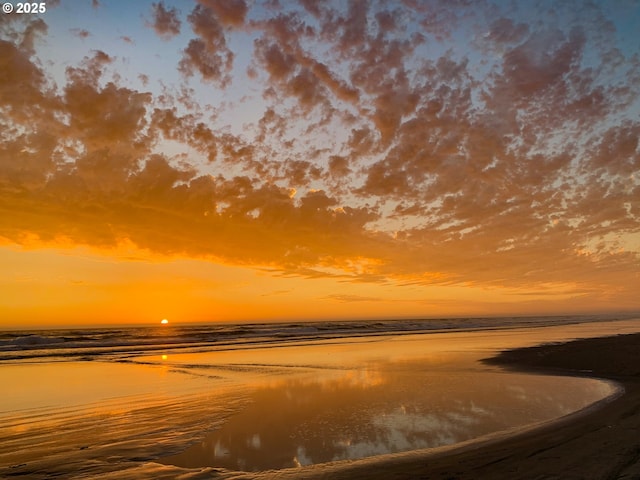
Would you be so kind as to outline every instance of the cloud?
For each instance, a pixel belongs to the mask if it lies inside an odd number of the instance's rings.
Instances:
[[[580,30],[576,29],[570,32],[569,39],[561,32],[557,30],[547,30],[539,31],[532,35],[523,43],[505,53],[503,57],[504,83],[515,89],[518,96],[524,96],[533,95],[553,86],[562,80],[564,75],[568,73],[577,63],[582,54],[585,43],[584,35]]]
[[[72,33],[79,38],[84,39],[85,39],[91,36],[91,34],[88,30],[84,29],[76,29],[78,28],[70,30]]]
[[[501,44],[513,44],[522,41],[529,32],[529,26],[524,23],[516,23],[511,19],[502,17],[496,20],[490,25],[489,32],[485,35],[486,39],[500,45]]]
[[[16,163],[2,162],[2,178],[11,180],[2,184],[1,209],[6,212],[0,226],[3,236],[18,241],[28,230],[44,240],[62,236],[76,242],[97,245],[115,245],[121,238],[127,238],[139,245],[166,254],[181,254],[228,259],[244,263],[275,264],[277,258],[290,265],[314,264],[325,254],[319,246],[328,240],[352,233],[356,235],[371,216],[367,209],[351,208],[335,211],[336,200],[321,191],[310,192],[294,200],[289,189],[267,184],[246,176],[226,178],[199,174],[189,165],[180,165],[153,151],[154,142],[161,136],[190,144],[204,152],[216,146],[227,155],[242,155],[241,142],[227,135],[217,135],[191,115],[180,116],[173,110],[151,109],[151,95],[103,81],[104,70],[113,63],[113,58],[103,52],[96,52],[79,66],[68,69],[68,79],[60,95],[45,91],[41,71],[22,53],[10,44],[2,44],[8,52],[1,58],[18,63],[10,70],[20,81],[34,106],[56,110],[47,117],[39,117],[32,125],[34,138],[17,135],[13,142],[3,142],[5,160],[11,156]],[[53,127],[59,136],[34,137],[41,129]],[[33,138],[47,139],[48,143],[40,145]],[[341,246],[337,256],[349,254]],[[59,156],[52,153],[61,148]]]
[[[30,115],[30,105],[41,104],[46,94],[42,91],[46,90],[46,78],[41,69],[32,62],[28,51],[24,48],[17,47],[14,43],[0,40],[0,56],[3,68],[0,78],[0,93],[4,107],[8,109],[8,113],[14,117],[18,124]]]
[[[179,70],[187,77],[193,76],[196,71],[206,80],[222,87],[226,86],[230,81],[229,73],[232,67],[234,55],[227,46],[223,27],[214,11],[201,5],[197,5],[188,17],[188,19],[197,38],[191,40],[183,53],[183,57],[179,65]]]
[[[134,145],[145,140],[140,132],[146,123],[145,116],[147,105],[151,98],[149,94],[142,93],[109,83],[101,88],[96,85],[96,76],[101,64],[110,62],[110,59],[101,52],[97,52],[96,56],[88,63],[87,69],[74,69],[69,71],[70,80],[65,87],[63,99],[65,103],[64,107],[70,119],[69,128],[75,139],[82,141],[89,150],[111,147],[117,148],[122,144]]]
[[[179,16],[179,12],[176,7],[166,8],[163,1],[156,3],[152,3],[151,10],[152,19],[149,23],[161,39],[168,40],[175,36],[180,34],[181,24]]]
[[[186,17],[193,33],[174,65],[185,78],[154,92],[152,72],[138,73],[146,86],[115,75],[121,62],[118,52],[92,51],[79,63],[70,63],[59,85],[39,52],[39,39],[49,29],[42,19],[5,22],[0,48],[0,235],[19,243],[27,234],[51,242],[62,236],[78,243],[107,246],[126,239],[155,252],[261,266],[289,275],[384,283],[391,280],[406,285],[478,285],[519,287],[554,284],[576,293],[627,288],[637,282],[639,260],[640,124],[635,114],[640,100],[640,63],[637,51],[624,51],[603,19],[607,12],[587,10],[563,24],[558,14],[529,21],[521,12],[478,4],[464,9],[452,2],[404,2],[391,9],[368,2],[305,2],[261,9],[252,3],[200,1]],[[161,2],[152,4],[153,29],[164,39],[180,34],[179,12]],[[463,45],[454,42],[458,35],[470,40]],[[238,48],[249,46],[241,62]],[[244,98],[233,97],[236,84]]]
[[[372,302],[381,301],[380,298],[357,295],[337,294],[333,294],[323,297],[330,300],[335,300],[339,302],[349,303],[356,302]]]
[[[248,8],[244,0],[230,0],[222,2],[214,0],[199,0],[201,4],[209,8],[214,11],[219,21],[225,26],[240,27],[244,23]]]

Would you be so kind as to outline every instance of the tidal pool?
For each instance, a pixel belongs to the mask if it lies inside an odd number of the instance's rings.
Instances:
[[[348,344],[320,344],[274,349],[262,353],[260,361],[246,357],[247,352],[223,352],[180,356],[175,359],[176,365],[185,364],[191,369],[225,369],[242,373],[249,379],[251,370],[256,369],[247,406],[181,453],[163,458],[160,462],[187,468],[210,466],[243,471],[257,471],[286,468],[450,445],[497,432],[551,420],[581,409],[615,392],[615,386],[610,383],[592,379],[507,373],[477,362],[483,349],[465,347],[464,335],[456,339],[443,335],[439,344],[436,338],[414,337],[352,342]]]

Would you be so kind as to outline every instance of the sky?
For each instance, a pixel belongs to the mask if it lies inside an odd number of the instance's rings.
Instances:
[[[270,321],[592,313],[640,310],[640,0],[578,1],[403,0],[399,1],[232,0],[162,1],[46,1],[44,12],[0,15],[0,327],[175,322]]]

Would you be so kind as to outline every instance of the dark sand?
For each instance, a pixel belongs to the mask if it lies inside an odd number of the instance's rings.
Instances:
[[[291,476],[297,478],[363,479],[630,479],[640,479],[640,334],[579,340],[564,344],[539,346],[505,352],[485,362],[511,369],[550,374],[586,376],[612,380],[624,387],[624,393],[564,418],[511,436],[502,436],[459,448],[447,449],[434,453],[408,455],[364,462],[358,462],[335,469],[330,468]]]

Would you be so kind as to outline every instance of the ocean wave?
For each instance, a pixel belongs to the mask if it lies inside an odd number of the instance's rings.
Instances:
[[[467,331],[546,326],[623,319],[623,316],[602,316],[507,317],[497,318],[450,318],[430,319],[354,321],[327,321],[305,322],[185,325],[91,329],[46,330],[18,332],[10,331],[0,332],[0,361],[30,360],[35,361],[57,357],[62,360],[96,358],[106,355],[117,355],[176,350],[187,351],[226,348],[237,346],[264,345],[280,342],[294,342],[381,335],[400,335],[449,331]]]

